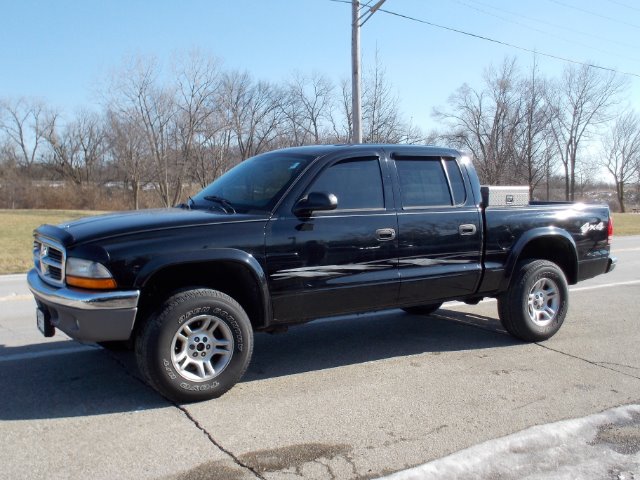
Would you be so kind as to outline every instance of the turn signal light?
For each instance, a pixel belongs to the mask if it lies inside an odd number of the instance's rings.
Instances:
[[[67,285],[81,288],[99,290],[109,290],[114,289],[118,286],[113,278],[89,278],[66,275],[66,281]]]

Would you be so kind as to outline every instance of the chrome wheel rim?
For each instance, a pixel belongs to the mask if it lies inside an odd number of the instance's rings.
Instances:
[[[542,278],[535,283],[531,289],[528,296],[528,313],[531,320],[538,326],[543,327],[548,326],[554,320],[557,315],[560,303],[560,293],[559,288],[556,282],[548,278]]]
[[[232,332],[229,326],[218,317],[207,315],[201,315],[193,318],[182,324],[174,336],[171,345],[171,357],[173,366],[180,375],[188,380],[201,382],[209,380],[219,375],[228,365],[232,356],[234,345]]]

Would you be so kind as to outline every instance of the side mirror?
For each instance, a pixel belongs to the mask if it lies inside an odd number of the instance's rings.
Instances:
[[[327,211],[336,209],[338,204],[337,197],[333,194],[325,192],[312,192],[300,199],[295,205],[293,211],[295,215],[302,216],[309,215],[314,211]]]

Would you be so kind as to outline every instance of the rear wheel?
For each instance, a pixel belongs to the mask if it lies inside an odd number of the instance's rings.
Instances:
[[[435,312],[442,306],[442,302],[438,303],[430,304],[416,306],[408,307],[403,308],[404,311],[411,314],[420,315],[429,315]]]
[[[207,289],[195,289],[179,293],[168,299],[143,327],[136,340],[136,354],[139,367],[149,384],[169,399],[178,402],[190,402],[219,397],[239,381],[249,364],[253,346],[253,334],[250,320],[240,305],[229,296],[219,291]]]
[[[507,331],[517,338],[532,342],[545,340],[553,336],[560,328],[565,318],[568,307],[568,291],[567,282],[563,272],[556,264],[545,260],[531,260],[520,264],[508,291],[498,298],[498,309],[500,320]]]

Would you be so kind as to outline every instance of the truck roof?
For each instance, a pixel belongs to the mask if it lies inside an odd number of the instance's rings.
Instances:
[[[456,157],[461,155],[460,151],[449,148],[430,145],[382,144],[335,144],[331,145],[312,145],[286,148],[281,150],[286,152],[307,154],[317,156],[321,156],[342,151],[351,151],[355,153],[359,151],[369,151],[372,149],[379,149],[390,150],[408,155],[413,154],[432,156],[439,156]]]

